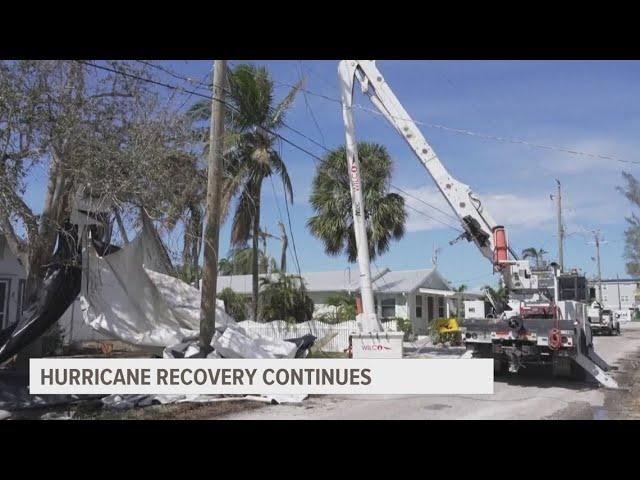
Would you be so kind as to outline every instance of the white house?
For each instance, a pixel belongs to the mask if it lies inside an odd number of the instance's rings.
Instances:
[[[0,328],[4,328],[18,321],[19,315],[23,308],[26,279],[26,270],[8,246],[5,237],[0,234]]]
[[[415,334],[426,334],[428,330],[428,322],[435,318],[448,317],[451,309],[455,304],[455,293],[447,282],[436,269],[430,269],[391,271],[385,268],[379,271],[373,269],[372,273],[375,301],[378,314],[382,319],[397,317],[411,320]],[[357,268],[343,270],[320,272],[308,272],[302,274],[307,290],[315,305],[314,315],[320,315],[329,311],[333,308],[327,305],[327,298],[340,292],[357,292],[359,288],[359,277]],[[219,276],[217,282],[217,292],[219,293],[225,288],[230,288],[239,294],[252,295],[252,275],[234,275],[232,276]]]

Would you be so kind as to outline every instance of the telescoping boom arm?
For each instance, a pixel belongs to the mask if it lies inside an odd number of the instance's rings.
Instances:
[[[354,223],[361,280],[363,310],[365,318],[374,312],[363,203],[362,199],[360,170],[352,109],[354,84],[357,79],[363,91],[392,126],[406,141],[434,181],[439,190],[458,217],[464,230],[462,237],[474,242],[484,256],[491,261],[495,269],[501,272],[508,287],[514,289],[527,289],[536,288],[528,262],[509,258],[509,249],[504,227],[496,223],[469,186],[452,177],[392,91],[372,60],[342,60],[339,65],[339,73],[346,138],[346,145],[351,183]]]

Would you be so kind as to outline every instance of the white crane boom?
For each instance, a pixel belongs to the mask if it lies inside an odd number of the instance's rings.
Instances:
[[[362,198],[360,169],[353,116],[353,88],[357,78],[363,92],[368,95],[374,105],[409,145],[427,171],[446,200],[461,222],[464,232],[461,237],[474,242],[481,252],[502,273],[506,286],[515,290],[537,290],[537,278],[531,275],[529,262],[509,258],[509,251],[504,228],[495,222],[482,203],[469,186],[452,177],[388,85],[372,60],[342,60],[339,65],[339,73],[346,138],[346,145],[351,185],[355,234],[358,252],[364,318],[363,325],[365,331],[376,331],[380,323],[376,321],[371,282],[363,202]]]

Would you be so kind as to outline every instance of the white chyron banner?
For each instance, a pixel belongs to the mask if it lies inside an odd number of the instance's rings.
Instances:
[[[293,394],[493,394],[493,360],[488,359],[88,359],[30,359],[30,394]]]

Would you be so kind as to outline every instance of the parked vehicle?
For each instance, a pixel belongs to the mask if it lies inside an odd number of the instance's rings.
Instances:
[[[599,302],[595,302],[588,308],[588,316],[591,329],[594,334],[615,335],[620,335],[620,314],[609,309],[604,309]]]

